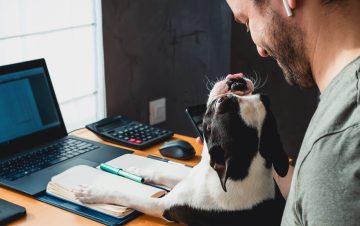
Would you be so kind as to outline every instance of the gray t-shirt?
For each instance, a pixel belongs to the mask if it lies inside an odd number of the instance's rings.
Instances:
[[[282,220],[282,226],[304,225],[317,226],[338,226],[342,225],[351,226],[360,226],[360,90],[360,56],[337,75],[321,95],[318,107],[309,125],[302,144],[295,167],[292,183]]]

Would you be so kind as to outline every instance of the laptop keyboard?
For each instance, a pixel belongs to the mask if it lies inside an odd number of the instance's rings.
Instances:
[[[75,157],[81,154],[100,148],[99,146],[83,141],[71,138],[69,138],[60,142],[33,152],[15,158],[7,161],[0,164],[0,177],[4,178],[10,181],[13,181],[24,176],[28,175],[45,168],[58,163]]]

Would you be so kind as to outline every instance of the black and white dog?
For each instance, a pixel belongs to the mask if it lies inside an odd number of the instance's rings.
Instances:
[[[150,198],[145,200],[131,193],[126,194],[113,190],[82,185],[74,189],[76,197],[83,202],[90,203],[112,203],[130,207],[146,214],[189,225],[279,225],[284,207],[284,201],[277,189],[272,176],[272,166],[280,176],[286,176],[288,168],[288,159],[283,149],[277,129],[274,117],[269,108],[269,101],[266,97],[259,95],[249,95],[254,89],[252,82],[242,76],[229,76],[215,85],[210,94],[207,110],[204,117],[203,128],[205,141],[200,163],[194,167],[190,173],[184,177],[169,173],[165,175],[136,168],[127,169],[127,171],[145,177],[147,181],[168,186],[173,189],[163,198]]]

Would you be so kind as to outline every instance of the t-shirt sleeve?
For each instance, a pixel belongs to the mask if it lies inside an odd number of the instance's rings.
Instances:
[[[296,203],[300,220],[302,225],[317,226],[325,225],[330,226],[346,225],[349,226],[360,226],[360,125],[356,125],[341,131],[329,134],[316,142],[299,171],[298,182],[296,186],[298,191]]]

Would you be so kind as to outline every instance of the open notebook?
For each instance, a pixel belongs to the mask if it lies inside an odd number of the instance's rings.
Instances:
[[[150,185],[142,184],[120,176],[114,175],[96,168],[89,167],[89,166],[80,165],[71,168],[58,175],[54,176],[48,184],[46,191],[49,194],[95,210],[119,218],[126,216],[135,210],[122,206],[107,204],[85,204],[75,199],[72,189],[79,184],[84,184],[103,187],[111,187],[120,191],[131,192],[144,197],[160,197],[167,193],[166,191],[160,187],[155,187]],[[168,163],[144,157],[131,154],[126,154],[105,163],[114,167],[125,169],[132,166],[140,168],[158,171],[171,172],[177,174],[188,174],[192,168]]]

